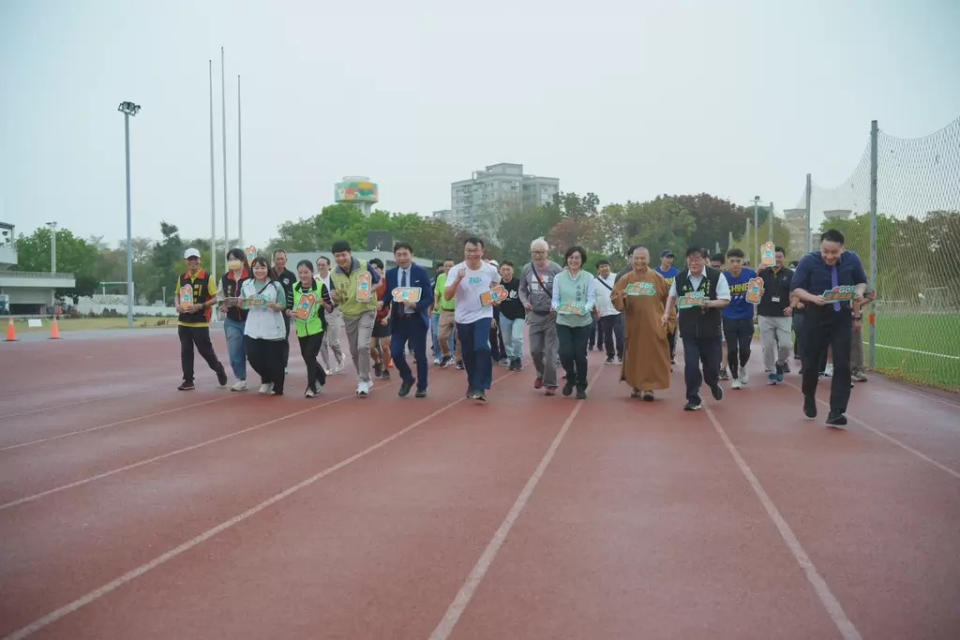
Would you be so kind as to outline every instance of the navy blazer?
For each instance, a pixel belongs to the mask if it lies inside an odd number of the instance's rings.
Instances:
[[[413,263],[410,268],[408,287],[421,287],[421,297],[415,308],[425,328],[429,325],[429,308],[434,304],[434,292],[429,272],[423,267]],[[393,267],[385,272],[386,288],[384,299],[391,302],[391,320],[404,312],[402,303],[392,303],[392,291],[399,286],[399,267]]]

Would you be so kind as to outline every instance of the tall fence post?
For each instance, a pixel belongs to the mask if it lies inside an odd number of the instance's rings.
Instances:
[[[877,194],[878,172],[878,120],[873,120],[871,124],[870,192],[870,246],[871,260],[869,281],[869,286],[877,288],[878,261],[877,238]],[[870,368],[875,368],[876,322],[875,306],[871,306],[869,317],[869,339],[868,360]]]
[[[804,254],[812,250],[812,243],[811,236],[812,232],[811,225],[811,204],[812,182],[811,174],[809,172],[806,176],[805,199],[805,219],[806,223],[805,242]]]

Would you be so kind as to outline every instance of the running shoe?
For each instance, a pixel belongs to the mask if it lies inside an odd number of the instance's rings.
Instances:
[[[774,375],[777,382],[783,382],[784,378],[784,373],[789,370],[785,363],[783,365],[779,364],[776,365],[776,371]]]
[[[585,399],[587,398],[586,389],[584,388],[577,388],[576,397],[576,399],[580,400]]]
[[[692,401],[688,401],[683,408],[686,411],[696,411],[702,409],[702,405],[700,402]]]
[[[259,394],[270,394],[273,390],[273,383],[262,383],[259,388]]]
[[[772,372],[768,374],[768,381],[770,385],[777,385],[780,380],[778,379],[778,375]]]
[[[222,367],[217,373],[217,379],[220,386],[223,387],[227,385],[228,379],[227,375],[224,369]]]
[[[742,386],[746,386],[749,382],[749,373],[745,369],[741,369],[739,373],[739,379],[742,385]]]
[[[834,413],[830,412],[826,421],[826,425],[831,428],[840,429],[844,428],[847,424],[847,418],[841,413]]]
[[[567,381],[564,385],[562,389],[562,395],[566,397],[570,396],[572,394],[575,385],[571,382]]]
[[[183,391],[190,390],[194,390],[195,386],[193,381],[184,380],[176,389]]]
[[[612,365],[616,363],[613,356],[609,356],[611,357],[607,357],[604,364],[608,365]]]
[[[711,389],[712,394],[715,400],[719,401],[723,399],[724,394],[722,386],[716,383]]]
[[[722,368],[720,371],[719,375],[719,379],[722,380],[729,380],[729,376],[727,371],[726,368]]]
[[[457,361],[456,365],[456,369],[459,370],[464,370],[465,368],[465,366],[463,362],[461,361]]]
[[[813,395],[804,395],[804,401],[803,410],[806,417],[810,419],[814,419],[817,415],[817,411],[816,400]]]
[[[856,382],[864,382],[868,381],[867,376],[861,371],[857,371],[851,375],[851,379]]]
[[[646,401],[650,402],[654,401],[655,397],[654,398],[654,393],[652,390],[648,390],[643,392],[643,400]]]
[[[248,388],[246,380],[239,380],[231,387],[231,391],[238,392],[242,392],[247,390]]]
[[[312,389],[308,387],[305,391],[304,393],[304,397],[307,398],[312,398],[316,396],[316,392]]]
[[[743,384],[741,379],[739,378],[734,378],[731,384],[731,388],[735,390],[737,390],[742,389],[744,385]]]

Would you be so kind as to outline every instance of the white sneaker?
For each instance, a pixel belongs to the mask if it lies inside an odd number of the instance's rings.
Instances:
[[[309,389],[309,388],[305,390],[304,397],[307,398],[311,398],[315,397],[316,393],[311,389]]]
[[[739,379],[743,386],[747,385],[749,381],[749,374],[745,369],[741,369]]]
[[[273,383],[265,383],[260,385],[259,390],[259,394],[268,394],[272,393],[273,389]]]
[[[824,376],[827,377],[832,377],[834,371],[834,367],[832,363],[828,363],[825,368],[824,372]]]
[[[248,388],[246,380],[239,380],[231,387],[231,391],[238,392],[246,391]]]
[[[359,382],[356,393],[357,396],[362,398],[368,396],[372,386],[371,382]]]
[[[731,388],[736,390],[737,389],[742,389],[744,385],[740,378],[734,378],[731,384]]]

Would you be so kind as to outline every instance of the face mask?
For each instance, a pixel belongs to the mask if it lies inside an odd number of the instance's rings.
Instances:
[[[242,269],[242,263],[240,260],[232,259],[227,261],[227,265],[229,270],[234,271]]]

